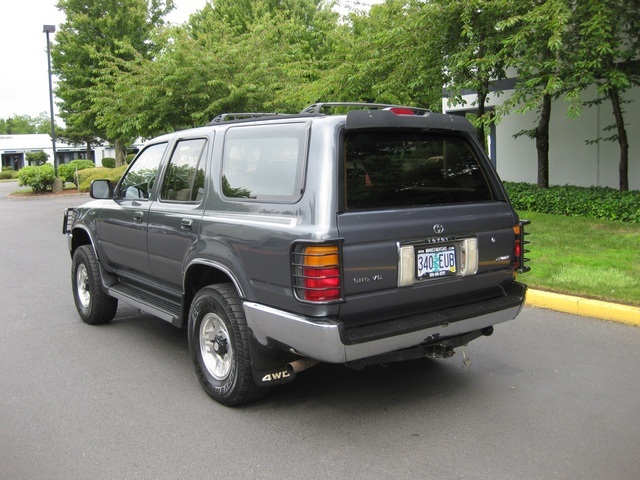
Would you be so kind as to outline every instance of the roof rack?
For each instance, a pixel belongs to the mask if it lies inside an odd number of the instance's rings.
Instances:
[[[382,110],[395,108],[396,109],[407,109],[412,111],[417,115],[424,115],[431,112],[430,110],[417,107],[389,104],[368,103],[362,102],[325,102],[323,103],[319,103],[313,104],[304,109],[300,114],[322,114],[323,109],[330,107],[354,107],[362,109],[377,110]]]
[[[410,110],[416,115],[425,115],[431,111],[427,109],[417,107],[389,104],[385,104],[358,102],[324,102],[310,105],[298,114],[282,114],[275,112],[266,113],[262,112],[242,112],[221,114],[215,117],[208,125],[213,125],[228,122],[232,122],[253,121],[265,118],[278,118],[283,119],[304,116],[322,115],[324,109],[329,108],[336,107],[355,108],[365,110],[386,110],[397,109]]]

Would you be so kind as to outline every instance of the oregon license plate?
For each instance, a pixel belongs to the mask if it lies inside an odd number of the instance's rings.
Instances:
[[[422,279],[434,278],[455,275],[457,271],[456,253],[456,249],[454,245],[443,245],[445,246],[427,247],[416,247],[416,279]]]

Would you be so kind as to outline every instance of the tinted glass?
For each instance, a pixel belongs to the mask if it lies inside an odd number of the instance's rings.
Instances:
[[[135,198],[144,199],[148,198],[155,183],[161,160],[167,145],[165,142],[147,147],[138,155],[121,181],[119,188],[119,197],[126,198]]]
[[[344,179],[346,194],[346,209],[381,208],[484,201],[492,199],[492,193],[480,162],[467,142],[461,137],[420,133],[395,132],[364,132],[347,134],[345,141]]]
[[[179,141],[174,150],[166,172],[161,189],[161,200],[169,201],[188,202],[197,202],[201,200],[204,192],[204,173],[201,158],[205,149],[206,143],[206,139],[192,139]]]
[[[226,133],[224,147],[222,189],[224,197],[240,199],[252,199],[277,202],[291,202],[297,200],[301,194],[304,162],[306,147],[306,138],[307,126],[303,123],[289,124],[243,126],[229,128]]]

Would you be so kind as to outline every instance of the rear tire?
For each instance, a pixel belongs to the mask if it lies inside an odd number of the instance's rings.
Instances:
[[[202,288],[195,296],[190,308],[188,324],[188,339],[190,352],[197,376],[205,392],[213,399],[226,406],[238,405],[260,398],[266,393],[267,389],[256,385],[253,380],[250,347],[250,335],[240,300],[234,288],[228,284],[217,284]]]
[[[77,248],[73,255],[71,276],[72,288],[75,304],[78,312],[83,321],[88,324],[95,325],[107,323],[113,319],[116,313],[118,303],[116,299],[107,295],[102,289],[98,261],[90,245],[84,245]]]

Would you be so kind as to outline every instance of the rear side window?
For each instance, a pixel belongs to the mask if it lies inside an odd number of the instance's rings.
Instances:
[[[461,137],[428,133],[398,132],[354,132],[346,135],[344,147],[344,177],[346,209],[388,208],[485,201],[492,199],[492,192],[482,166],[470,145]]]
[[[289,123],[290,124],[244,126],[232,127],[227,130],[225,137],[222,171],[222,192],[226,198],[292,203],[299,199],[302,189],[308,128],[306,123]]]

